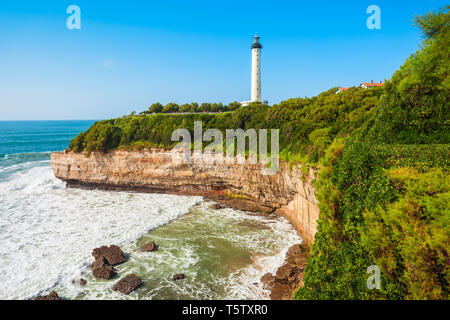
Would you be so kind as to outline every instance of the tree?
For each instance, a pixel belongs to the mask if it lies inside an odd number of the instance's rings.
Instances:
[[[191,105],[189,104],[184,104],[180,106],[180,112],[187,113],[187,112],[191,112]]]
[[[424,34],[428,38],[433,38],[439,33],[444,30],[444,27],[448,25],[450,17],[448,11],[450,8],[448,5],[443,12],[436,13],[432,12],[428,13],[421,17],[417,16],[416,17],[414,22],[421,28]]]
[[[162,111],[164,113],[172,113],[179,112],[179,105],[175,103],[171,102],[172,103],[169,103],[165,106],[164,107]]]
[[[193,102],[189,105],[191,106],[191,110],[189,111],[193,112],[197,112],[199,111],[198,107],[199,109],[199,104],[197,102]]]
[[[221,102],[219,103],[213,103],[211,106],[211,110],[209,111],[216,112],[223,112],[223,110],[224,108],[222,103]]]
[[[241,103],[236,101],[234,102],[232,102],[228,104],[228,109],[229,111],[233,111],[241,107]]]
[[[204,112],[206,111],[210,111],[211,109],[211,104],[209,103],[202,103],[200,106],[200,111]]]
[[[161,113],[163,109],[163,105],[161,103],[157,102],[155,103],[154,103],[149,107],[148,112],[151,113]]]

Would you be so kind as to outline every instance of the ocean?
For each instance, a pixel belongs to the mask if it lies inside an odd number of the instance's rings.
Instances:
[[[215,210],[210,208],[213,202],[199,197],[93,190],[68,189],[63,182],[54,177],[49,160],[52,152],[64,150],[77,134],[88,129],[95,121],[10,121],[0,123],[0,282],[0,299],[29,299],[55,289],[65,299],[268,299],[269,293],[258,280],[267,272],[274,273],[282,263],[289,247],[302,241],[288,221],[280,217],[271,217],[229,209]],[[127,262],[117,267],[118,275],[115,279],[104,281],[93,278],[88,266],[93,260],[91,252],[96,246],[117,244],[126,252]],[[141,288],[126,296],[112,290],[113,284],[128,273],[136,273],[145,283]],[[155,240],[159,248],[156,252],[144,253],[136,250],[139,246],[151,240]],[[170,279],[175,273],[185,273],[185,280],[175,282]],[[73,282],[81,278],[86,279],[87,283],[84,287]]]

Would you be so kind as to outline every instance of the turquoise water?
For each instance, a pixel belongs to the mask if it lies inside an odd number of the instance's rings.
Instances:
[[[269,295],[258,280],[267,272],[274,272],[283,262],[285,253],[290,246],[301,241],[292,226],[284,219],[277,217],[270,218],[230,209],[216,210],[210,208],[211,203],[200,197],[71,189],[66,188],[65,183],[54,177],[49,161],[51,152],[66,149],[72,138],[92,125],[94,121],[29,121],[23,122],[0,122],[0,285],[0,299],[26,299],[55,290],[68,299],[264,299]],[[88,266],[92,261],[91,252],[93,248],[112,244],[121,246],[129,258],[127,262],[117,268],[119,273],[115,279],[108,281],[99,281],[93,278]],[[136,273],[144,282],[144,286],[128,296],[123,296],[110,288],[121,277],[131,272]],[[140,253],[137,246],[154,239],[161,247],[157,252]],[[187,280],[176,282],[170,281],[173,273],[186,273]],[[89,282],[81,288],[71,282],[82,277]]]
[[[0,181],[8,178],[22,169],[37,166],[49,165],[45,161],[50,159],[51,152],[56,151],[61,151],[67,148],[73,138],[81,132],[85,131],[96,121],[92,120],[85,120],[81,121],[0,121]]]
[[[71,140],[78,134],[88,129],[95,121],[93,120],[84,120],[82,121],[0,121],[0,168],[4,168],[12,165],[30,161],[39,161],[49,159],[50,153],[54,151],[61,151],[68,147]],[[0,179],[2,178],[0,173]]]
[[[93,120],[76,120],[74,121],[0,121],[0,156],[8,154],[13,154],[31,152],[35,152],[58,151],[63,150],[68,147],[70,140],[80,133],[88,129],[95,121]]]

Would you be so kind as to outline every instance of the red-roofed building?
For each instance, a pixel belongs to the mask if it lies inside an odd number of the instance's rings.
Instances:
[[[349,87],[339,87],[336,92],[337,93],[339,93],[345,91],[349,89]]]
[[[374,83],[373,80],[369,83],[363,83],[359,86],[366,89],[369,88],[375,87],[379,87],[383,86],[383,84],[380,80],[380,83]]]

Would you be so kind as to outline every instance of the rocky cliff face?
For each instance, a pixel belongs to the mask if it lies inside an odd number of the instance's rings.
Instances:
[[[317,230],[317,222],[319,211],[311,182],[315,178],[312,169],[304,177],[300,167],[295,166],[291,168],[287,163],[280,163],[280,167],[277,173],[273,175],[261,175],[261,166],[252,164],[177,164],[172,161],[172,155],[169,151],[159,150],[148,150],[144,151],[113,151],[106,153],[94,152],[88,157],[84,154],[68,152],[54,152],[51,157],[51,166],[56,177],[67,182],[69,186],[123,190],[133,190],[149,192],[169,193],[191,195],[202,195],[214,198],[227,195],[257,204],[267,211],[272,211],[287,218],[295,227],[307,244],[311,244],[314,240],[314,236]]]

